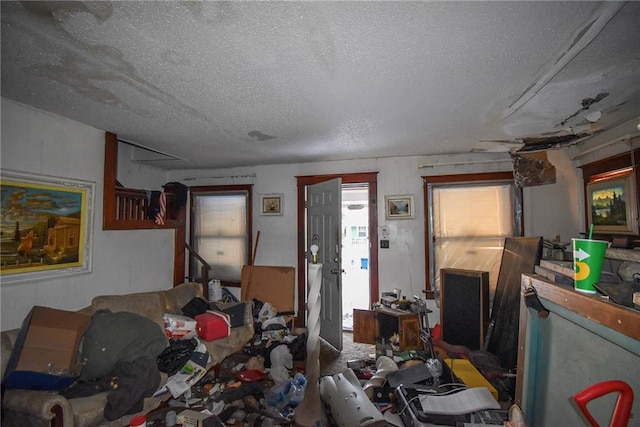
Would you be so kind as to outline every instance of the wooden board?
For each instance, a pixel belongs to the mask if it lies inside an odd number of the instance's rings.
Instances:
[[[255,298],[263,302],[268,302],[277,308],[279,314],[290,314],[295,312],[295,267],[267,266],[257,266],[243,266],[241,274],[241,301],[247,301]]]
[[[550,270],[563,275],[573,280],[574,274],[573,262],[561,261],[556,261],[541,259],[540,262],[540,266],[548,270]]]
[[[565,275],[552,270],[546,268],[541,265],[535,265],[535,273],[540,275],[551,281],[552,283],[570,285],[574,285],[574,279]],[[542,264],[543,260],[540,260],[541,264]]]

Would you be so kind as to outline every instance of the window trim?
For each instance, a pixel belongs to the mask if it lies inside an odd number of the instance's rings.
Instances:
[[[471,183],[497,181],[514,181],[513,172],[490,172],[486,173],[458,174],[449,175],[422,176],[423,182],[424,206],[424,225],[425,275],[425,290],[428,299],[435,299],[435,289],[433,289],[431,282],[431,245],[430,236],[431,232],[430,227],[430,220],[431,214],[430,209],[429,190],[429,186],[433,184],[461,184],[466,182]],[[519,220],[520,232],[524,237],[524,219],[521,214]],[[516,186],[515,190],[520,193],[518,196],[522,202],[522,189]],[[514,209],[518,210],[517,205]]]
[[[252,242],[253,234],[252,228],[253,218],[253,184],[238,184],[236,185],[223,185],[201,186],[195,186],[190,188],[190,210],[189,235],[189,242],[192,247],[194,243],[193,226],[195,222],[195,212],[194,201],[196,197],[208,194],[226,194],[246,192],[247,196],[247,212],[246,216],[247,220],[247,243],[248,247],[246,265],[251,264],[253,257],[253,246]],[[221,281],[221,285],[228,287],[238,287],[242,286],[240,281],[225,281]],[[191,272],[191,259],[187,263],[189,275]]]

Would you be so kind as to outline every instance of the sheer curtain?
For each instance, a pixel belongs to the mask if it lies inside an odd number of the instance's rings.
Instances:
[[[431,230],[432,253],[431,260],[431,280],[436,291],[440,291],[440,268],[453,268],[484,271],[489,271],[491,300],[495,291],[505,237],[511,237],[520,235],[518,223],[515,219],[515,212],[517,204],[515,186],[508,182],[485,183],[431,184],[429,188],[430,194]]]

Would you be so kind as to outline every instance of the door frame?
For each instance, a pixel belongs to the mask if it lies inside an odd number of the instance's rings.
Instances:
[[[361,173],[334,174],[302,176],[296,176],[297,182],[297,241],[297,312],[294,322],[296,327],[304,327],[306,323],[306,296],[307,292],[306,273],[306,217],[305,212],[306,186],[337,178],[342,178],[342,184],[349,184],[364,183],[368,184],[369,202],[370,258],[369,266],[370,272],[369,287],[371,304],[378,300],[379,283],[378,272],[377,193],[377,172],[365,172]]]

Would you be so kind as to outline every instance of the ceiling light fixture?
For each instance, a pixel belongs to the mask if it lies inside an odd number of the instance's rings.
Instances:
[[[593,111],[590,111],[586,114],[584,116],[585,119],[590,122],[593,123],[597,122],[601,117],[602,115],[601,111],[597,110]]]

